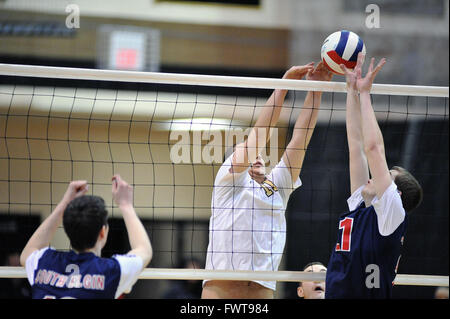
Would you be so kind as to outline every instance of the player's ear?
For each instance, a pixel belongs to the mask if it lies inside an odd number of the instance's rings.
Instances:
[[[297,289],[297,293],[298,297],[303,298],[304,298],[304,292],[302,286],[298,286]]]
[[[108,225],[103,225],[99,233],[99,239],[103,239],[107,237],[108,233]]]

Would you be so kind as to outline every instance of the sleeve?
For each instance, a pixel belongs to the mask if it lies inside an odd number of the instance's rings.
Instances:
[[[274,167],[268,177],[278,188],[282,192],[284,197],[287,199],[293,190],[301,186],[302,184],[300,177],[297,178],[295,182],[292,182],[292,178],[291,173],[289,167],[285,163],[282,158],[279,163]]]
[[[34,273],[38,266],[39,260],[46,251],[52,248],[46,247],[45,248],[38,250],[36,250],[28,256],[28,257],[25,264],[25,268],[27,276],[27,278],[31,286],[34,284]]]
[[[347,200],[347,202],[349,209],[349,211],[352,211],[356,209],[364,200],[361,193],[365,185],[361,185]]]
[[[242,172],[238,173],[234,173],[230,171],[232,164],[232,160],[234,153],[226,159],[220,168],[216,176],[215,181],[215,186],[227,186],[231,185],[240,186],[244,186],[248,179],[250,178],[248,172],[250,166]]]
[[[114,255],[113,257],[119,262],[121,272],[119,284],[114,298],[117,298],[124,293],[129,293],[134,285],[138,279],[138,277],[142,271],[143,267],[143,261],[141,257],[134,255]]]
[[[379,200],[376,196],[372,201],[374,208],[377,215],[378,225],[379,231],[382,236],[388,236],[392,234],[404,220],[406,214],[402,202],[400,195],[397,190],[397,185],[393,182],[386,190],[383,194]]]

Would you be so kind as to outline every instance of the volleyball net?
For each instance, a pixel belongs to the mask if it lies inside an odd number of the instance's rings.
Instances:
[[[348,156],[345,128],[345,83],[279,79],[101,70],[0,64],[0,217],[3,225],[1,250],[3,255],[14,247],[20,251],[34,230],[58,203],[71,180],[88,180],[89,193],[104,197],[110,216],[110,235],[103,254],[125,253],[129,247],[120,211],[115,207],[111,194],[111,177],[117,173],[134,187],[134,205],[149,234],[154,250],[153,260],[141,275],[140,279],[227,280],[273,280],[281,282],[324,281],[325,274],[303,272],[301,267],[311,261],[320,260],[326,265],[335,241],[338,217],[344,210],[349,193]],[[207,251],[212,192],[216,174],[233,145],[246,138],[273,89],[288,89],[289,93],[284,103],[278,123],[271,131],[271,139],[263,155],[265,161],[271,168],[277,163],[288,142],[294,125],[308,91],[323,91],[317,125],[307,152],[301,175],[303,185],[291,194],[286,214],[287,224],[287,242],[280,270],[267,272],[208,270],[203,269]],[[448,274],[434,272],[433,263],[448,263],[448,87],[417,86],[374,84],[372,91],[373,106],[385,139],[388,164],[403,166],[412,172],[423,185],[425,193],[424,202],[412,216],[405,242],[406,252],[401,259],[395,285],[448,286]],[[19,267],[0,267],[0,278],[26,277],[24,270]],[[51,245],[58,249],[71,249],[62,227],[57,233]],[[200,264],[192,269],[182,269],[182,260],[197,260]]]

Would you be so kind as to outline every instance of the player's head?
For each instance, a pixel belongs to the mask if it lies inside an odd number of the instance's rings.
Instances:
[[[259,153],[256,157],[256,158],[251,164],[250,171],[250,175],[256,176],[261,175],[265,175],[266,170],[265,166],[265,162],[260,154]]]
[[[447,287],[439,287],[435,289],[434,299],[449,299],[449,288]]]
[[[309,299],[324,299],[325,293],[325,282],[309,281],[304,281],[299,283],[297,290],[297,294],[300,298]],[[308,272],[325,272],[327,269],[322,263],[318,262],[311,262],[304,267],[303,271]]]
[[[423,197],[423,191],[421,186],[414,176],[409,172],[405,169],[399,166],[395,166],[390,170],[398,173],[391,173],[394,177],[394,181],[401,196],[403,206],[406,212],[410,212],[419,206],[422,201]]]
[[[394,182],[401,197],[403,206],[406,212],[409,212],[418,207],[422,200],[423,194],[422,188],[418,182],[410,172],[403,168],[398,166],[394,166],[390,171],[391,178]],[[363,196],[376,196],[376,191],[372,180],[371,178],[362,190]]]
[[[64,211],[63,220],[64,229],[70,241],[72,248],[79,252],[82,252],[92,248],[100,241],[100,246],[102,249],[106,242],[108,231],[107,212],[104,201],[101,197],[88,195],[84,195],[76,198],[69,203]]]

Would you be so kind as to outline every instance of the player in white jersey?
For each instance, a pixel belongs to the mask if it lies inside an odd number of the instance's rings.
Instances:
[[[259,154],[270,138],[269,130],[276,125],[288,90],[277,90],[273,93],[262,110],[246,141],[236,146],[234,153],[225,160],[218,172],[215,180],[212,198],[212,214],[210,221],[209,241],[205,269],[229,270],[277,271],[283,254],[286,236],[286,222],[284,214],[290,194],[297,187],[301,185],[299,176],[306,151],[316,123],[321,99],[321,92],[308,92],[303,107],[295,124],[292,137],[279,163],[266,175],[264,162]],[[275,281],[225,281],[212,280],[204,281],[202,298],[273,298],[276,285]],[[332,75],[321,61],[314,69],[314,63],[290,68],[282,79],[302,79],[305,75],[308,80],[331,81]]]
[[[150,262],[152,255],[152,247],[146,231],[135,212],[133,205],[133,189],[117,174],[113,177],[112,188],[113,199],[121,210],[126,226],[131,247],[131,251],[124,255],[116,255],[111,258],[101,258],[101,251],[107,241],[108,233],[107,213],[103,199],[97,196],[91,196],[85,195],[88,189],[87,181],[75,181],[71,182],[63,198],[54,210],[38,228],[29,240],[22,252],[20,259],[21,265],[25,266],[28,279],[32,287],[32,298],[74,298],[91,299],[96,298],[107,299],[120,297],[122,293],[128,293],[131,289],[144,267]],[[68,251],[58,251],[48,246],[61,222],[69,238],[72,250]]]

